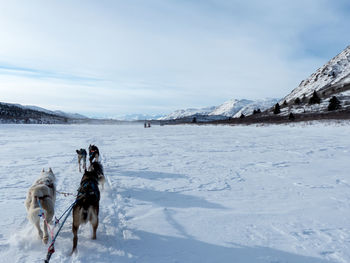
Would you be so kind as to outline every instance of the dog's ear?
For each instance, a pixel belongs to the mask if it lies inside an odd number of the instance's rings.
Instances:
[[[54,173],[53,172],[51,168],[50,166],[49,171],[50,173]]]
[[[76,150],[77,154],[79,154],[79,152],[80,151]]]
[[[43,167],[42,172],[43,174],[45,171]]]

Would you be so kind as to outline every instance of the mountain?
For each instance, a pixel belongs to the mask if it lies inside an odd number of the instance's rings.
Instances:
[[[22,123],[45,124],[49,124],[70,123],[78,119],[83,120],[88,118],[79,114],[75,114],[67,113],[60,111],[52,111],[42,108],[35,106],[25,106],[18,104],[4,103],[0,102],[0,123]]]
[[[175,111],[171,113],[170,114],[160,118],[157,120],[173,120],[187,117],[196,116],[204,116],[209,115],[212,111],[216,109],[215,105],[210,107],[207,107],[199,109],[193,108],[178,110]]]
[[[234,117],[235,114],[243,108],[252,103],[253,103],[253,101],[244,99],[240,100],[236,99],[232,99],[228,101],[215,108],[211,113],[208,114],[211,116],[219,116],[217,115],[228,117]]]
[[[262,112],[270,108],[277,103],[281,99],[271,98],[264,98],[266,99],[262,99],[254,101],[248,104],[244,107],[239,110],[233,117],[235,118],[239,118],[243,113],[246,117],[247,116],[252,114],[254,110],[256,110],[260,109],[261,111]]]
[[[56,124],[67,123],[68,119],[64,117],[58,115],[32,109],[23,107],[22,105],[11,104],[7,103],[0,103],[0,123],[13,123],[48,124]]]
[[[117,116],[116,119],[124,121],[133,121],[150,120],[156,120],[161,118],[165,116],[163,115],[156,115],[138,114],[127,114],[129,115]]]
[[[55,111],[47,110],[47,109],[36,106],[29,105],[13,104],[11,104],[20,107],[24,109],[30,109],[35,111],[44,112],[50,114],[61,116],[66,118],[79,119],[86,119],[89,118],[85,116],[77,113],[68,113],[61,111],[57,110]]]
[[[310,76],[306,79],[302,81],[298,87],[280,101],[280,105],[284,105],[281,110],[281,114],[285,115],[291,112],[296,113],[316,113],[327,112],[330,99],[335,95],[342,105],[342,109],[346,109],[349,108],[350,100],[350,45],[348,47],[317,70]],[[312,104],[308,103],[315,90],[321,101],[320,103]],[[299,99],[300,103],[296,103],[297,99]]]
[[[194,109],[178,110],[160,119],[161,120],[168,120],[185,119],[191,120],[191,118],[195,117],[201,121],[208,121],[232,118],[238,118],[242,113],[245,115],[252,115],[253,111],[259,109],[262,111],[267,109],[271,107],[279,101],[279,99],[274,99],[268,98],[254,101],[245,99],[237,100],[239,99],[232,99],[218,106],[215,106],[198,109]]]

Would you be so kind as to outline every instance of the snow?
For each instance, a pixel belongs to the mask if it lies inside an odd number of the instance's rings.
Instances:
[[[68,255],[72,249],[71,215],[59,236],[51,262],[206,262],[265,263],[350,262],[350,161],[350,143],[349,138],[350,122],[334,123],[295,124],[276,126],[154,126],[150,129],[144,129],[143,125],[0,125],[1,160],[0,183],[0,251],[0,262],[43,262],[48,248],[38,240],[34,226],[27,222],[24,202],[27,190],[40,173],[41,169],[51,167],[56,174],[58,190],[74,193],[78,187],[81,176],[79,172],[75,150],[93,143],[99,147],[108,183],[101,196],[100,209],[100,223],[97,233],[97,240],[91,240],[91,227],[87,224],[79,230],[78,253],[72,256]],[[57,195],[56,213],[57,217],[73,202],[74,198]]]

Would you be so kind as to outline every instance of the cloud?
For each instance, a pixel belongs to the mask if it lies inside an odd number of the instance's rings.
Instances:
[[[128,1],[66,1],[52,2],[44,1],[26,2],[13,0],[4,3],[0,12],[0,27],[4,28],[0,45],[0,91],[13,102],[37,103],[44,100],[49,105],[84,113],[106,115],[134,113],[166,113],[178,108],[216,105],[234,97],[254,99],[265,97],[283,97],[318,67],[342,50],[348,43],[349,5],[345,0],[335,1],[326,0],[290,1],[280,0],[258,1],[215,0],[191,1],[138,0]],[[42,99],[35,99],[27,87]]]

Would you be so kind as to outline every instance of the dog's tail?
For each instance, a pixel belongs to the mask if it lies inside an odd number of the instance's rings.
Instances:
[[[82,212],[83,222],[86,222],[87,220],[88,214],[88,210],[87,209],[83,209]]]

